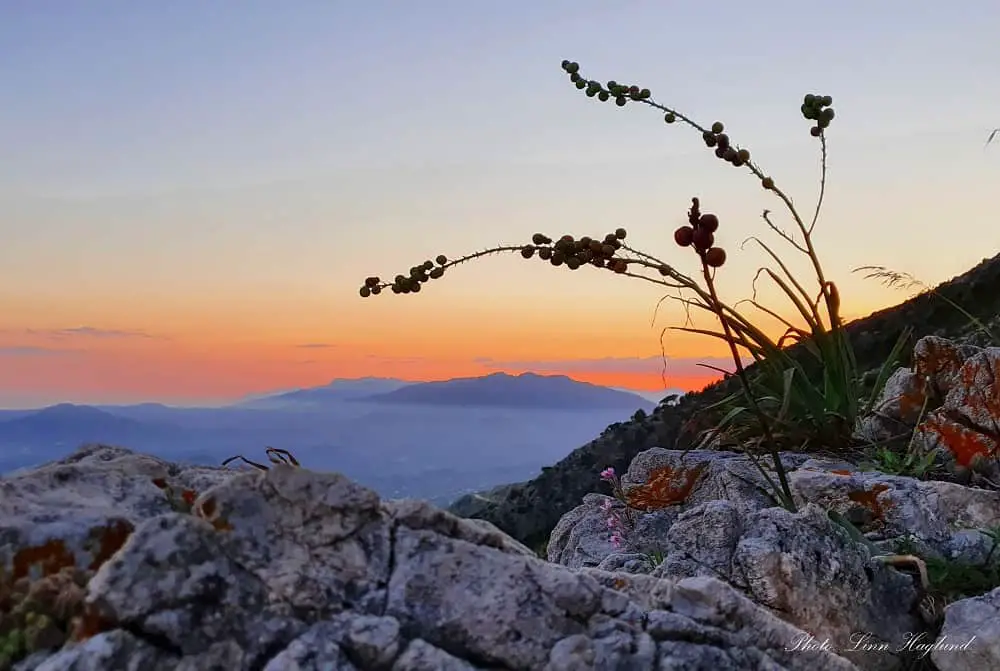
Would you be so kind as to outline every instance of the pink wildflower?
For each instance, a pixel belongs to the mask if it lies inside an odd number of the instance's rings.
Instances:
[[[613,533],[610,538],[611,543],[616,549],[620,549],[622,547],[622,543],[623,539],[618,533]]]
[[[600,476],[601,479],[607,481],[612,481],[615,479],[616,475],[615,471],[613,467],[607,467],[605,470],[601,471]]]

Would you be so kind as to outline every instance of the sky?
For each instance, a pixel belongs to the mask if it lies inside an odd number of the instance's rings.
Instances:
[[[846,317],[859,317],[908,297],[851,271],[861,265],[885,265],[935,285],[1000,251],[995,194],[1000,178],[1000,146],[983,147],[990,130],[1000,125],[998,3],[975,0],[960,3],[844,0],[836,3],[552,0],[541,2],[330,0],[207,2],[5,0],[0,9],[0,407],[29,407],[64,401],[206,403],[362,375],[424,380],[530,370],[632,389],[700,388],[717,374],[698,364],[725,365],[726,350],[713,340],[664,328],[685,324],[684,311],[659,287],[593,269],[572,272],[510,254],[456,267],[417,295],[358,296],[365,276],[393,277],[428,258],[529,241],[533,232],[598,236],[625,226],[629,242],[694,274],[695,257],[671,242],[694,195],[723,222],[716,237],[730,257],[717,276],[720,294],[732,303],[750,297],[762,251],[740,243],[753,234],[780,245],[759,217],[768,208],[783,227],[791,221],[751,174],[719,161],[694,132],[641,105],[603,104],[574,89],[559,63],[578,60],[586,78],[635,82],[652,90],[654,98],[707,125],[718,119],[804,212],[812,213],[819,185],[818,144],[798,110],[805,92],[830,94],[837,114],[830,130],[826,202],[814,238],[827,274],[839,285]],[[761,300],[787,314],[787,305],[761,282]],[[778,246],[796,272],[809,271],[795,251]],[[710,329],[712,320],[701,314],[694,326]]]

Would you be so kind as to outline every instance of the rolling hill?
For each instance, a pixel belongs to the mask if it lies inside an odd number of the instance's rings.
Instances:
[[[369,403],[390,404],[417,404],[424,405],[576,410],[595,409],[652,410],[656,404],[636,394],[578,381],[562,375],[545,376],[529,373],[511,376],[505,373],[495,373],[482,377],[458,378],[445,381],[410,384],[390,392],[353,399]]]

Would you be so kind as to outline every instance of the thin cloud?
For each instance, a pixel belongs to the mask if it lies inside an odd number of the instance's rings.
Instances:
[[[296,348],[307,349],[329,349],[338,347],[336,344],[326,343],[307,343],[295,345]]]
[[[599,372],[641,374],[660,374],[665,372],[670,376],[701,376],[717,374],[709,366],[732,371],[733,365],[732,359],[727,357],[666,357],[666,361],[660,356],[649,357],[611,357],[584,359],[503,361],[485,357],[476,357],[475,362],[488,368],[501,369],[516,369],[550,373]]]
[[[55,339],[78,338],[109,339],[130,339],[134,338],[145,339],[150,339],[159,337],[139,330],[128,330],[106,329],[89,326],[81,326],[56,329],[26,329],[25,333],[34,336]]]
[[[0,357],[35,357],[58,356],[77,353],[80,350],[41,347],[35,346],[5,346],[0,348]]]

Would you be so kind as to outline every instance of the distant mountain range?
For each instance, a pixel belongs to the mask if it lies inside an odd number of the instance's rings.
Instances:
[[[372,403],[519,408],[544,409],[566,409],[579,410],[599,408],[611,408],[651,410],[656,404],[636,394],[578,381],[560,375],[546,376],[529,373],[514,375],[495,373],[482,377],[460,378],[445,381],[411,384],[386,393],[356,398],[354,400]]]
[[[155,403],[95,406],[63,404],[32,410],[0,410],[0,474],[60,458],[87,441],[119,444],[174,460],[217,465],[236,453],[261,461],[265,445],[289,449],[309,468],[339,471],[389,497],[427,498],[443,505],[461,494],[532,477],[542,468],[596,437],[610,424],[628,420],[638,410],[650,411],[656,403],[634,393],[581,382],[562,376],[496,374],[426,383],[384,378],[339,379],[322,386],[257,396],[224,407],[176,407]]]
[[[650,410],[657,404],[647,395],[626,390],[610,388],[574,380],[566,376],[525,373],[514,375],[499,372],[483,376],[419,383],[390,378],[336,379],[326,385],[267,395],[262,395],[240,402],[237,406],[248,408],[289,408],[343,401],[383,404],[399,404],[512,408],[561,409],[624,408]]]

